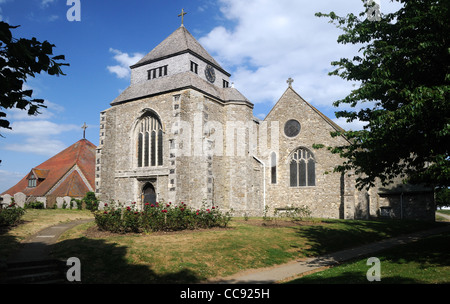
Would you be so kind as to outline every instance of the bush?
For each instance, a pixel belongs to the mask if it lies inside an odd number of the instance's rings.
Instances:
[[[13,202],[5,208],[1,209],[0,210],[0,226],[12,226],[17,225],[20,221],[25,212],[24,208],[19,207]]]
[[[36,209],[44,209],[44,203],[36,201],[32,202],[31,202],[25,205],[25,208]]]
[[[312,213],[308,206],[304,206],[302,207],[289,207],[279,208],[275,209],[275,216],[284,217],[288,218],[294,221],[301,221],[305,218],[310,218]]]
[[[82,200],[85,203],[86,209],[93,211],[99,210],[98,209],[98,201],[96,197],[94,192],[87,192]]]
[[[220,212],[217,207],[203,208],[195,210],[186,206],[183,202],[178,206],[162,203],[150,204],[146,203],[143,211],[137,211],[134,202],[131,206],[124,208],[116,208],[112,206],[105,205],[105,211],[97,211],[95,214],[95,220],[99,229],[116,233],[162,231],[176,231],[188,229],[193,229],[219,227],[227,227],[231,217],[228,213],[224,214]]]

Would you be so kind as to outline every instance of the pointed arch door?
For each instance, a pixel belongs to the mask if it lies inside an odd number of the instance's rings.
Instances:
[[[147,183],[143,188],[142,195],[144,204],[146,203],[155,204],[156,202],[156,194],[154,186],[150,183]]]

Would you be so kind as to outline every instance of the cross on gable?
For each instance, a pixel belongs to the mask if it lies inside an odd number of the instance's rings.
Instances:
[[[287,81],[287,82],[290,88],[291,86],[292,88],[292,83],[295,81],[291,78],[290,77]]]
[[[184,26],[184,15],[188,14],[184,11],[184,10],[183,8],[181,14],[178,15],[179,18],[181,15],[182,21],[181,25]]]
[[[85,139],[85,131],[88,127],[85,122],[84,124],[81,128],[83,129],[83,139]]]

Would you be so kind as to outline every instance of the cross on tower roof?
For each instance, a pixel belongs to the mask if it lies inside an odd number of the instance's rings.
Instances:
[[[178,15],[179,18],[181,16],[182,19],[181,26],[184,26],[184,15],[188,14],[184,11],[183,7],[182,10],[181,14]]]
[[[291,78],[290,77],[287,81],[287,82],[290,88],[291,86],[292,88],[292,83],[295,81]]]
[[[88,129],[88,127],[85,122],[84,124],[81,128],[83,129],[83,139],[85,139],[85,131],[87,127]]]

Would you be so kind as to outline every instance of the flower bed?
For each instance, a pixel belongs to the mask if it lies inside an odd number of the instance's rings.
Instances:
[[[197,209],[189,208],[186,204],[182,203],[176,206],[171,203],[158,203],[152,204],[146,203],[142,211],[137,211],[135,203],[130,206],[124,208],[106,205],[104,211],[99,211],[95,212],[95,221],[100,230],[108,231],[117,233],[161,231],[175,231],[189,229],[209,228],[218,227],[226,227],[230,221],[231,217],[229,213],[222,213],[215,207]]]

